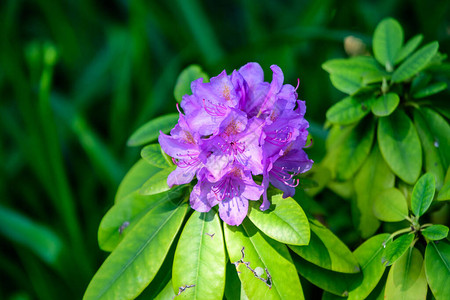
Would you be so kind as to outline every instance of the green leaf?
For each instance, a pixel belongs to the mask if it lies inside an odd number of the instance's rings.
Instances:
[[[167,183],[167,179],[169,174],[176,169],[176,166],[172,166],[164,169],[155,174],[151,177],[144,183],[139,191],[140,194],[145,195],[151,195],[156,194],[170,190],[170,188]]]
[[[229,262],[226,265],[226,274],[225,295],[225,299],[243,299],[245,295],[246,294],[241,292],[243,292],[242,288],[241,283],[238,276],[235,265]]]
[[[352,95],[359,91],[361,89],[362,85],[362,79],[360,76],[356,77],[353,72],[349,72],[345,73],[343,72],[341,73],[336,73],[330,74],[330,79],[333,86],[340,91],[344,93]]]
[[[379,146],[382,154],[387,163],[394,173],[404,181],[410,184],[414,184],[420,174],[422,165],[422,151],[420,141],[416,130],[408,116],[401,110],[397,110],[389,116],[379,118],[378,130],[377,133]]]
[[[181,299],[223,299],[225,284],[225,266],[226,260],[222,229],[220,220],[215,210],[211,210],[207,213],[202,213],[195,211],[188,220],[184,228],[177,246],[173,263],[172,281],[174,290],[177,293],[180,287],[193,286],[188,288],[177,297]]]
[[[437,200],[440,201],[450,200],[450,180],[447,180],[444,184],[438,195]]]
[[[427,173],[422,175],[417,182],[414,187],[411,200],[411,209],[415,216],[418,217],[422,216],[428,209],[434,197],[435,191],[435,181],[434,177],[431,173]]]
[[[187,211],[188,207],[187,203],[174,203],[171,201],[166,201],[150,210],[130,232],[105,261],[94,276],[85,293],[83,299],[130,299],[134,298],[141,293],[144,288],[151,282],[164,260],[175,237],[181,226]]]
[[[251,299],[304,299],[301,285],[299,279],[288,250],[285,245],[279,243],[267,237],[261,232],[246,218],[240,226],[231,226],[227,225],[224,227],[226,244],[230,261],[236,265],[236,270],[240,279],[246,295]],[[254,272],[258,272],[263,274],[256,277]],[[270,279],[266,275],[270,273]],[[263,280],[267,280],[266,284]]]
[[[309,243],[310,235],[309,222],[303,210],[295,200],[289,197],[283,200],[281,193],[270,198],[272,203],[270,209],[263,212],[259,210],[260,201],[253,201],[250,203],[251,207],[248,216],[253,223],[263,232],[269,237],[282,243],[296,245],[306,245]]]
[[[183,95],[191,94],[191,82],[199,78],[203,78],[203,82],[209,82],[209,76],[202,70],[200,66],[196,65],[190,65],[181,72],[176,82],[174,90],[174,95],[177,102],[180,103],[182,99]]]
[[[294,257],[294,263],[298,273],[314,285],[324,290],[336,295],[341,296],[347,296],[352,282],[362,282],[362,277],[360,273],[352,274],[335,272],[327,269],[322,268],[305,260],[300,257]]]
[[[448,122],[440,115],[433,110],[432,109],[423,107],[419,110],[424,118],[433,137],[434,145],[438,150],[440,154],[444,169],[448,168],[450,164],[450,126]]]
[[[408,79],[417,73],[423,70],[431,60],[437,52],[439,47],[438,42],[431,42],[420,49],[403,62],[400,66],[396,69],[391,78],[392,82],[397,83]]]
[[[160,131],[167,133],[178,123],[179,113],[173,113],[156,118],[150,121],[143,125],[134,132],[128,140],[127,143],[128,146],[141,146],[157,140],[160,134]]]
[[[311,238],[308,246],[298,246],[288,245],[293,251],[304,259],[322,268],[337,272],[348,273],[358,273],[360,269],[356,259],[346,245],[328,229],[318,222],[310,219]]]
[[[171,279],[166,285],[162,291],[156,296],[154,300],[161,300],[174,299],[176,295],[175,294],[173,290],[172,283]]]
[[[353,252],[361,268],[363,276],[362,282],[356,281],[352,282],[348,295],[348,299],[351,300],[366,299],[371,292],[375,288],[382,277],[386,267],[380,263],[383,253],[382,243],[388,238],[389,234],[380,234],[370,238],[361,245]]]
[[[425,275],[425,269],[422,256],[419,250],[412,248],[403,255],[391,268],[389,272],[385,290],[385,300],[405,300],[426,299],[427,289],[427,281]]]
[[[444,240],[439,242],[432,242],[428,243],[425,253],[425,268],[427,280],[434,297],[438,300],[443,300],[447,299],[450,294],[450,284],[449,280],[450,276],[450,245],[448,241]]]
[[[444,180],[444,168],[438,148],[435,147],[434,143],[435,141],[431,132],[425,120],[417,108],[414,112],[414,123],[420,138],[422,145],[424,153],[425,163],[425,170],[430,173],[434,175],[436,182],[436,189],[440,190],[443,184]]]
[[[422,41],[423,37],[423,35],[419,34],[409,40],[400,50],[395,60],[395,64],[399,63],[400,62],[412,53],[414,52],[414,51],[419,45]]]
[[[162,168],[168,167],[173,165],[169,164],[167,160],[163,156],[161,148],[159,144],[151,144],[153,145],[148,145],[144,147],[141,151],[141,157],[150,164],[157,167]]]
[[[352,97],[347,97],[342,100],[338,102],[328,109],[326,113],[327,120],[331,122],[331,123],[345,125],[354,123],[360,120],[369,113],[370,109],[368,106],[371,99],[364,101],[360,101],[359,99]]]
[[[387,165],[382,156],[377,145],[376,144],[372,151],[372,152],[355,177],[354,182],[354,187],[356,195],[356,205],[359,213],[356,217],[356,224],[363,238],[367,238],[373,235],[378,228],[380,224],[379,220],[375,217],[373,210],[373,206],[376,196],[382,191],[394,186],[395,179],[394,175]]]
[[[376,28],[374,33],[373,40],[373,49],[375,58],[379,61],[381,65],[385,66],[386,70],[390,72],[392,71],[395,63],[396,58],[399,53],[403,43],[403,30],[401,26],[394,18],[388,18],[381,21]]]
[[[375,123],[372,118],[368,118],[359,123],[343,142],[340,146],[340,151],[336,163],[336,175],[337,179],[342,181],[350,179],[361,166],[369,154],[373,143],[375,131]]]
[[[35,222],[24,215],[21,214],[2,205],[0,205],[0,218],[2,225],[0,228],[0,233],[12,241],[13,241],[28,248],[41,259],[48,264],[52,266],[57,266],[64,249],[63,243],[60,237],[55,234],[52,230],[42,225]]]
[[[400,101],[400,100],[399,96],[395,93],[388,93],[382,95],[375,100],[372,104],[371,109],[373,114],[380,117],[387,116],[391,114],[397,107]]]
[[[181,198],[185,192],[184,187],[178,187],[161,194],[146,196],[141,195],[137,192],[132,193],[113,206],[104,216],[100,224],[98,232],[98,240],[100,248],[105,251],[113,251],[116,247],[147,212],[163,202],[176,200]]]
[[[134,192],[140,189],[142,185],[150,178],[162,169],[156,167],[148,164],[145,160],[141,159],[135,163],[125,176],[119,186],[115,198],[115,203],[119,202],[124,198]]]
[[[413,98],[424,98],[438,93],[446,89],[447,87],[447,83],[443,82],[436,82],[436,83],[429,85],[417,91],[413,94]]]
[[[396,188],[393,187],[380,192],[376,198],[373,207],[375,216],[381,221],[390,222],[396,222],[404,220],[408,215],[408,208],[406,199],[402,192]]]
[[[429,240],[440,240],[446,238],[448,235],[449,229],[447,226],[436,224],[438,225],[433,225],[424,229],[421,231],[423,236],[427,238]]]
[[[393,241],[392,240],[388,241],[385,245],[386,246],[383,255],[382,259],[382,263],[386,263],[386,266],[389,266],[395,263],[410,247],[414,239],[414,234],[411,233],[402,235]]]

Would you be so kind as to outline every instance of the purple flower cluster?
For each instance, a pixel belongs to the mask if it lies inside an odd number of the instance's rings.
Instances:
[[[201,78],[192,82],[191,87],[193,94],[183,96],[181,104],[184,115],[180,112],[179,122],[171,131],[170,135],[160,134],[159,141],[161,147],[173,160],[177,167],[169,176],[167,182],[169,186],[190,183],[195,176],[198,181],[190,194],[190,203],[193,209],[205,213],[218,204],[220,217],[229,225],[240,225],[248,212],[248,200],[259,200],[263,195],[263,202],[259,209],[266,210],[270,205],[266,193],[269,183],[284,192],[283,197],[293,196],[298,182],[295,176],[310,169],[313,162],[303,150],[307,139],[309,123],[304,119],[306,108],[304,101],[297,100],[296,88],[288,84],[283,85],[284,77],[280,68],[272,64],[273,78],[271,83],[265,82],[262,68],[256,63],[249,63],[229,75],[224,71],[205,84]],[[255,182],[252,175],[262,175],[262,181],[260,185]]]

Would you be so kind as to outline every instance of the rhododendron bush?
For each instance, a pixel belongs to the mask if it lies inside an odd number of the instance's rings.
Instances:
[[[229,73],[225,71],[210,79],[197,64],[186,68],[179,76],[174,93],[178,103],[172,113],[150,121],[135,132],[128,141],[129,146],[143,146],[140,159],[125,176],[117,192],[114,204],[101,221],[98,236],[100,248],[111,252],[92,280],[85,294],[85,299],[134,299],[143,292],[150,298],[167,299],[304,299],[302,284],[306,282],[323,290],[323,299],[345,298],[354,299],[426,299],[430,292],[437,300],[450,297],[450,245],[447,240],[448,228],[442,224],[435,224],[428,214],[448,205],[450,186],[450,132],[448,107],[431,101],[447,88],[448,67],[436,41],[420,46],[423,37],[419,34],[404,43],[403,29],[396,20],[389,18],[382,21],[375,30],[372,42],[374,54],[329,60],[321,66],[330,74],[331,83],[346,96],[328,110],[326,126],[329,130],[324,158],[315,164],[308,156],[308,147],[314,146],[314,136],[309,133],[307,103],[321,99],[302,99],[300,84],[302,72],[298,71],[299,81],[292,86],[276,64],[265,72],[257,62],[251,62]],[[321,216],[317,199],[331,192],[342,197],[342,206],[347,206],[359,243],[352,249],[328,228],[326,219]]]

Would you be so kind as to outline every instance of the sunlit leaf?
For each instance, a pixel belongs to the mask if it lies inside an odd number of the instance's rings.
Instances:
[[[240,279],[246,295],[251,299],[304,299],[301,285],[288,250],[286,246],[267,237],[256,228],[247,218],[243,222],[239,227],[226,225],[224,228],[226,244],[231,263],[236,263],[236,270]],[[254,275],[257,269],[263,271],[259,278]]]
[[[104,216],[100,224],[98,232],[98,240],[100,248],[105,251],[113,251],[114,249],[149,210],[163,202],[179,199],[182,197],[185,191],[183,188],[176,188],[160,194],[148,196],[141,195],[137,192],[130,194],[119,202],[116,203]]]
[[[444,184],[437,197],[438,202],[439,201],[450,200],[450,180],[446,180]]]
[[[420,49],[403,62],[400,66],[396,69],[391,78],[392,82],[397,83],[405,80],[411,77],[417,73],[424,69],[438,51],[439,46],[438,42],[431,42]]]
[[[371,109],[373,114],[381,117],[390,115],[397,107],[400,101],[399,96],[395,93],[388,93],[382,95],[375,100],[372,104]]]
[[[203,78],[203,82],[209,82],[209,76],[202,70],[200,66],[196,65],[190,65],[182,71],[178,77],[174,90],[174,95],[177,102],[180,103],[182,99],[183,95],[191,94],[191,82],[199,78]]]
[[[412,184],[416,181],[420,174],[422,163],[422,150],[419,138],[416,130],[408,116],[401,110],[397,110],[389,116],[379,118],[379,121],[377,134],[379,146],[382,154],[387,163],[394,173],[407,183]]]
[[[413,98],[424,98],[438,93],[446,89],[447,87],[447,83],[443,82],[439,82],[432,84],[425,87],[417,91],[413,94]]]
[[[151,195],[160,193],[169,190],[170,188],[167,183],[167,179],[169,174],[173,171],[175,170],[176,166],[171,166],[161,170],[157,173],[155,174],[151,177],[144,183],[139,191],[140,194],[145,195]]]
[[[396,188],[391,188],[383,190],[379,193],[375,199],[373,208],[375,216],[380,220],[388,222],[396,222],[404,220],[408,215],[408,209],[407,202],[403,194]]]
[[[434,197],[435,191],[435,181],[434,177],[431,173],[427,173],[422,175],[417,182],[414,187],[411,200],[411,209],[415,216],[419,217],[423,215],[428,209]]]
[[[177,124],[179,116],[177,112],[172,114],[170,114],[155,118],[143,125],[133,133],[127,142],[127,146],[139,146],[147,144],[156,140],[160,134],[160,131],[167,133]]]
[[[162,203],[149,211],[129,233],[105,261],[94,276],[87,289],[83,299],[114,299],[118,298],[127,299],[135,298],[152,280],[162,264],[187,212],[188,206],[186,203],[181,204],[168,201]]]
[[[391,240],[385,244],[385,248],[382,259],[381,263],[386,263],[386,266],[389,266],[396,262],[409,248],[414,239],[414,235],[410,233],[411,234],[406,234],[402,235],[394,240]]]
[[[349,273],[358,273],[360,270],[358,263],[356,259],[346,245],[328,229],[317,221],[310,220],[311,236],[310,242],[308,246],[298,246],[288,245],[293,251],[304,259],[322,268],[331,270],[336,272]]]
[[[150,178],[162,169],[148,164],[145,160],[141,159],[136,163],[134,164],[125,176],[120,184],[117,192],[115,198],[115,203],[121,202],[119,201],[135,191],[139,190],[144,183]]]
[[[351,283],[348,295],[348,299],[352,299],[356,300],[361,299],[366,299],[367,297],[377,285],[382,277],[386,267],[381,262],[381,258],[383,254],[383,249],[382,244],[390,234],[380,234],[370,238],[361,245],[354,251],[354,255],[361,267],[363,277],[362,281],[355,281]]]
[[[438,300],[443,300],[447,299],[450,294],[450,245],[448,241],[444,240],[439,242],[429,242],[426,248],[425,255],[425,268],[427,280],[434,297]]]
[[[422,230],[422,235],[426,237],[429,240],[440,240],[445,238],[448,236],[449,228],[446,226],[438,224],[424,228],[426,229]]]
[[[439,150],[435,145],[435,141],[431,132],[425,120],[419,110],[414,110],[414,123],[420,138],[422,145],[424,154],[425,162],[425,170],[430,173],[434,175],[436,182],[436,187],[439,191],[443,185],[444,179],[444,168]]]
[[[427,282],[425,274],[425,268],[422,255],[416,248],[413,248],[404,253],[402,257],[391,267],[386,284],[385,295],[385,300],[403,300],[426,299],[427,289]]]
[[[175,292],[179,292],[180,287],[192,286],[183,290],[177,298],[184,299],[223,299],[225,284],[225,266],[226,260],[222,229],[218,215],[213,209],[206,213],[202,213],[195,211],[191,216],[185,226],[179,240],[173,263],[173,268],[172,283]]]
[[[329,108],[326,114],[327,120],[331,122],[331,123],[345,125],[354,123],[358,121],[368,114],[370,110],[369,103],[373,99],[370,99],[363,101],[353,97],[347,97],[333,105],[331,108]]]
[[[303,210],[295,200],[289,197],[283,200],[281,193],[272,197],[271,198],[272,205],[269,209],[263,212],[259,210],[260,202],[250,202],[251,208],[248,215],[250,219],[260,230],[273,239],[283,243],[295,245],[306,245],[309,243],[310,235],[309,222]]]
[[[373,38],[373,49],[375,58],[379,61],[381,65],[385,66],[387,71],[392,71],[395,63],[396,58],[399,53],[403,43],[403,30],[401,26],[394,18],[388,18],[381,21],[377,26],[374,33]]]
[[[174,299],[175,295],[172,285],[172,281],[170,280],[166,285],[162,291],[155,297],[155,300],[161,300]]]
[[[419,45],[422,41],[423,37],[423,35],[419,34],[410,39],[405,45],[403,45],[395,59],[395,64],[399,63],[400,62],[412,53],[414,52],[414,51]]]
[[[165,168],[172,165],[165,159],[161,151],[161,148],[159,144],[152,144],[144,147],[141,151],[141,157],[148,163],[154,166],[161,168]]]
[[[376,196],[385,189],[390,188],[394,186],[395,177],[394,175],[387,165],[382,156],[377,145],[376,145],[368,158],[364,163],[354,179],[354,187],[356,195],[356,204],[358,212],[356,223],[360,231],[363,238],[367,238],[373,235],[378,228],[380,224],[379,220],[374,216],[373,207]]]

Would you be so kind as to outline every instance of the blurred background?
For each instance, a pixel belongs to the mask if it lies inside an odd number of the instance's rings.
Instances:
[[[266,80],[271,81],[270,65],[278,64],[285,73],[285,82],[295,86],[300,78],[299,97],[306,101],[308,118],[316,144],[307,152],[318,162],[324,154],[323,144],[327,133],[323,128],[326,109],[342,98],[343,94],[332,88],[327,74],[320,66],[326,60],[371,51],[371,35],[377,23],[385,17],[392,16],[404,26],[406,40],[419,32],[425,35],[424,43],[438,39],[441,53],[450,53],[450,0],[423,1],[419,0],[346,1],[340,0],[291,1],[263,0],[256,1],[220,0],[169,0],[165,1],[123,0],[100,1],[86,0],[1,0],[0,5],[0,275],[0,299],[80,299],[89,281],[108,253],[99,250],[97,243],[97,229],[102,217],[112,205],[116,189],[125,173],[138,158],[140,149],[125,146],[127,139],[138,127],[156,116],[176,111],[173,90],[178,73],[189,64],[198,64],[213,77],[225,69],[229,73],[250,61],[260,62],[266,73]]]

